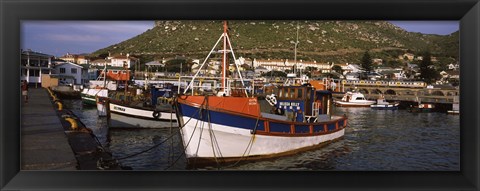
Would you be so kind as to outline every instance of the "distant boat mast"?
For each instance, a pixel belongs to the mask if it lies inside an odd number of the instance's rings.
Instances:
[[[299,42],[298,39],[299,29],[299,25],[297,21],[296,41],[295,42],[294,57],[294,72],[295,76],[296,76],[297,58],[297,47]]]
[[[296,71],[297,65],[297,47],[299,43],[298,39],[299,29],[299,25],[297,21],[297,23],[296,40],[294,44],[295,44],[294,51],[294,59],[293,72],[292,72],[288,74],[287,73],[287,78],[296,78],[297,76],[297,69]]]

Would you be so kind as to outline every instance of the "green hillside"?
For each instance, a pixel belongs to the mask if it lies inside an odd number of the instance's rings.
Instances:
[[[364,51],[369,49],[375,57],[389,60],[394,59],[405,52],[418,53],[427,50],[431,51],[434,56],[447,58],[449,57],[458,58],[459,48],[459,36],[458,32],[443,36],[439,35],[429,35],[408,32],[385,21],[243,21],[229,21],[229,32],[232,43],[237,55],[249,58],[293,59],[293,54],[297,23],[299,27],[299,36],[298,57],[300,59],[322,62],[358,62]],[[112,53],[128,53],[144,58],[143,61],[148,61],[157,58],[165,58],[172,57],[177,55],[203,59],[208,53],[223,31],[222,21],[155,21],[155,27],[135,37],[117,44],[95,51],[92,55],[97,56]]]

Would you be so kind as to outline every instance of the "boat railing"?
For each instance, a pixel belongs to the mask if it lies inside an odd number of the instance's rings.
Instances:
[[[320,108],[320,103],[318,102],[313,102],[312,107],[312,115],[305,115],[305,120],[309,122],[313,117],[313,121],[311,122],[317,122]]]

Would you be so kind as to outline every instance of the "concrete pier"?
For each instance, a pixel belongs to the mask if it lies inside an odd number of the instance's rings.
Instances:
[[[21,170],[76,170],[77,161],[68,140],[61,122],[52,106],[48,93],[44,88],[29,88],[29,102],[26,104],[22,102],[21,119]]]
[[[22,170],[122,170],[121,166],[112,156],[109,152],[105,150],[91,130],[83,124],[73,112],[60,106],[62,100],[57,100],[59,96],[51,94],[50,90],[42,88],[41,89],[33,88],[29,90],[29,103],[22,103],[22,141],[21,150]],[[54,96],[57,102],[52,101]]]

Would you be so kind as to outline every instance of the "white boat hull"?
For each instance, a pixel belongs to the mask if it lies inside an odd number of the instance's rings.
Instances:
[[[334,103],[339,106],[348,107],[348,106],[353,107],[368,107],[373,104],[375,104],[375,101],[371,101],[357,102],[351,102],[339,101],[335,101]]]
[[[456,115],[460,114],[460,111],[458,110],[448,110],[447,113],[449,114]]]
[[[81,98],[83,102],[87,104],[94,105],[96,104],[96,97],[108,97],[108,89],[93,89],[85,88],[81,93]]]
[[[283,153],[292,152],[296,150],[312,147],[330,141],[337,139],[343,136],[345,131],[342,129],[332,133],[321,135],[313,136],[291,137],[283,136],[252,135],[248,129],[243,129],[226,126],[212,123],[210,128],[205,121],[202,129],[202,121],[192,118],[181,130],[184,145],[186,148],[186,154],[187,158],[213,158],[217,157],[228,158],[237,158],[246,156],[273,155],[278,155]],[[181,119],[186,122],[191,118],[185,116]],[[250,149],[247,149],[253,137],[254,136]]]
[[[371,108],[376,109],[394,109],[398,108],[398,104],[399,106],[398,102],[397,104],[376,104],[370,105]]]
[[[128,107],[113,103],[110,103],[109,107],[110,111],[109,127],[114,128],[162,128],[167,127],[166,125],[161,123],[161,121],[166,122],[172,121],[176,121],[175,113],[169,112],[158,112],[158,118],[154,118],[154,111]]]

